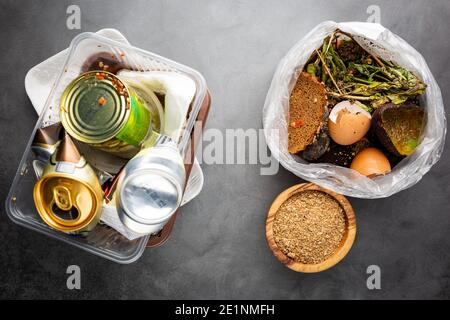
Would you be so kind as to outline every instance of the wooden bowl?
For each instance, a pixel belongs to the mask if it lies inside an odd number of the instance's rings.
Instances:
[[[302,183],[294,186],[280,193],[272,204],[268,213],[266,224],[266,239],[271,250],[274,255],[278,260],[289,268],[297,272],[312,273],[323,271],[335,265],[346,256],[353,244],[356,234],[356,218],[352,206],[344,196],[323,188],[312,183]],[[346,223],[346,230],[339,246],[332,255],[322,262],[317,264],[303,264],[292,259],[285,255],[277,245],[274,238],[273,231],[273,223],[277,212],[279,208],[287,199],[296,194],[308,190],[314,190],[326,193],[334,198],[340,204],[344,211]]]

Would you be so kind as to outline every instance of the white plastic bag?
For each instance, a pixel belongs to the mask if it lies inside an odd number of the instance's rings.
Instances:
[[[332,21],[327,21],[318,25],[293,47],[281,61],[275,73],[269,90],[266,99],[263,112],[263,124],[267,143],[273,155],[281,164],[285,168],[303,179],[316,183],[321,186],[346,195],[361,198],[380,198],[389,196],[410,187],[418,182],[439,159],[444,146],[446,129],[445,111],[440,90],[423,57],[405,41],[379,24],[358,22],[337,23]],[[287,130],[289,101],[290,93],[296,82],[298,76],[313,51],[321,46],[324,38],[336,29],[352,34],[356,41],[369,52],[386,60],[391,60],[415,73],[428,85],[421,102],[427,113],[427,124],[420,144],[412,155],[407,157],[394,167],[392,172],[386,175],[371,179],[364,176],[351,169],[330,164],[321,163],[317,164],[308,163],[296,155],[289,154],[287,150],[288,138]]]

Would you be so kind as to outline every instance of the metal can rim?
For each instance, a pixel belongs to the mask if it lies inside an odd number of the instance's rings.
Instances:
[[[133,173],[125,178],[120,184],[118,191],[118,196],[116,200],[117,206],[120,211],[124,214],[128,216],[133,220],[140,223],[145,224],[156,224],[166,220],[176,212],[179,208],[182,200],[183,192],[182,187],[178,185],[177,181],[174,177],[167,173],[162,171],[149,168],[143,168],[138,171]],[[147,219],[140,217],[126,209],[126,206],[123,205],[122,196],[123,188],[130,179],[136,176],[140,175],[144,172],[148,172],[162,176],[175,186],[174,187],[177,189],[177,204],[171,212],[159,218],[155,219]]]
[[[117,75],[106,71],[95,70],[83,73],[78,76],[69,83],[65,89],[61,97],[59,107],[61,123],[66,131],[74,138],[82,142],[90,144],[99,144],[108,141],[116,136],[125,126],[131,113],[130,90],[127,84],[122,81]],[[120,120],[120,125],[113,131],[103,138],[95,139],[86,137],[75,130],[69,119],[68,114],[67,99],[77,83],[91,76],[97,77],[97,74],[103,74],[119,82],[123,87],[126,93],[125,102],[124,106],[125,110],[124,116]]]
[[[69,174],[56,172],[52,172],[47,174],[36,182],[33,191],[33,195],[37,211],[40,216],[45,223],[51,227],[63,232],[74,232],[81,231],[89,226],[97,217],[99,218],[101,213],[103,200],[103,194],[95,190],[96,189],[83,179],[76,180]],[[44,181],[48,180],[51,178],[66,178],[81,183],[88,188],[92,195],[96,198],[97,202],[96,209],[91,212],[88,219],[86,219],[78,225],[72,227],[61,224],[55,219],[45,210],[42,197],[42,193],[40,189]]]

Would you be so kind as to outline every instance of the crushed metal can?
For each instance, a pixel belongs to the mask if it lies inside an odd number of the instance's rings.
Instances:
[[[95,172],[92,168],[80,154],[68,134],[65,134],[56,151],[49,159],[43,171],[42,176],[37,182],[34,187],[33,193],[35,205],[39,214],[44,222],[52,228],[70,234],[79,234],[84,235],[95,227],[100,218],[103,199],[103,195],[100,183]]]
[[[186,181],[186,174],[184,164],[176,143],[166,136],[155,133],[145,142],[144,147],[135,157],[128,162],[119,175],[114,196],[119,218],[126,227],[135,233],[145,235],[158,233],[165,225],[180,206]]]

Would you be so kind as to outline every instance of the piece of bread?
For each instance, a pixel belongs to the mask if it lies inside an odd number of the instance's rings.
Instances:
[[[288,151],[293,154],[303,151],[307,146],[313,142],[314,138],[321,126],[325,113],[327,101],[325,86],[321,83],[313,76],[303,71],[298,78],[296,84],[291,93],[289,104],[288,140]]]

